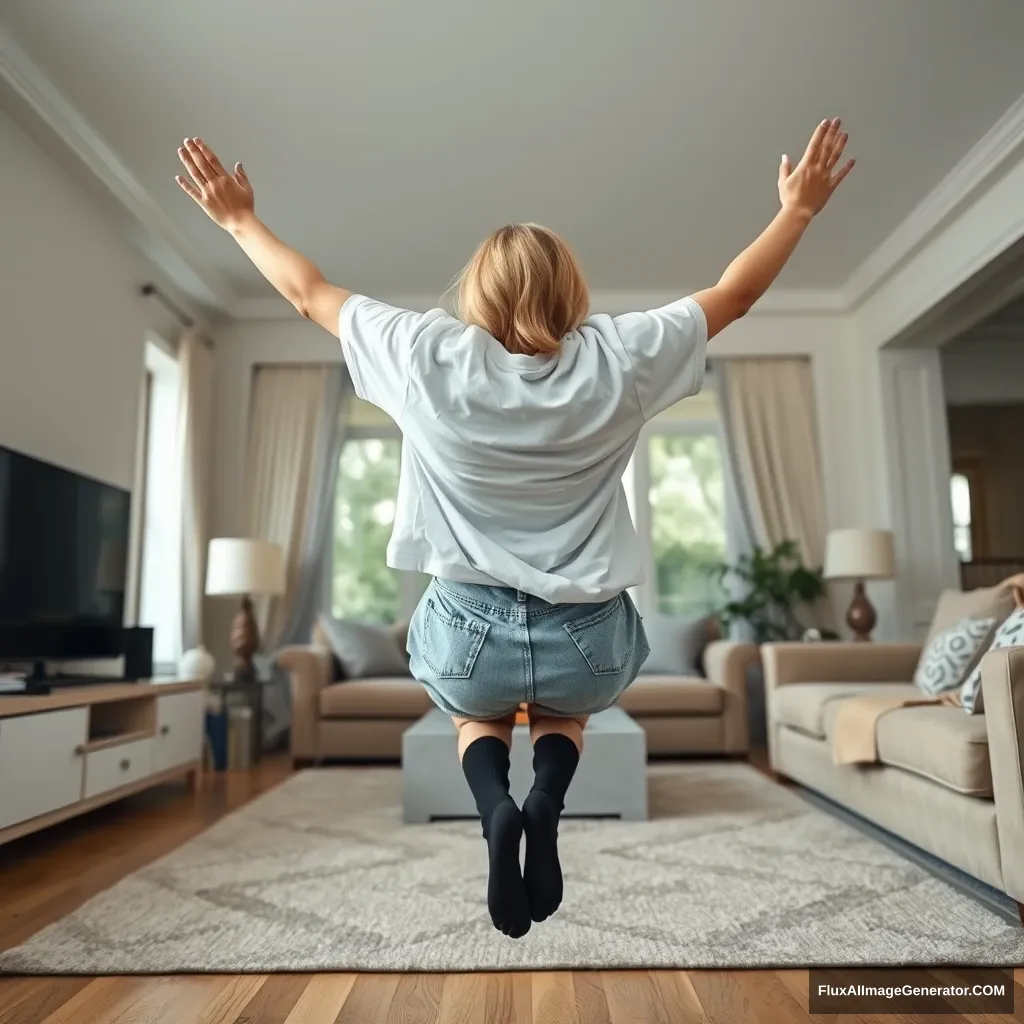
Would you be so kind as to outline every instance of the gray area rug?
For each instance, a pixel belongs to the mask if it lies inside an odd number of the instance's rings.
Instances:
[[[561,826],[567,897],[559,913],[516,942],[493,931],[484,904],[486,860],[478,823],[466,821],[405,826],[400,822],[400,771],[388,768],[332,768],[299,774],[0,957],[2,972],[66,974],[376,970],[387,971],[445,971],[566,968],[678,968],[930,964],[1024,964],[1024,932],[912,863],[739,763],[653,765],[649,770],[651,820],[645,823],[569,820]]]

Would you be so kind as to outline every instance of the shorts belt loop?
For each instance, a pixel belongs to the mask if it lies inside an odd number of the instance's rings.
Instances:
[[[528,595],[521,591],[517,589],[517,601],[520,603],[525,603],[528,599]]]

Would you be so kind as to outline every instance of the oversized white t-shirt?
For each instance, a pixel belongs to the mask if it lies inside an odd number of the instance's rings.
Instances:
[[[357,395],[386,411],[404,434],[395,525],[387,553],[387,565],[454,581],[511,587],[553,602],[601,602],[644,580],[642,558],[621,480],[644,422],[702,387],[708,329],[703,310],[690,298],[656,310],[619,316],[594,315],[564,339],[556,356],[513,355],[483,329],[465,325],[439,309],[420,314],[353,294],[342,307],[339,326],[344,355]]]

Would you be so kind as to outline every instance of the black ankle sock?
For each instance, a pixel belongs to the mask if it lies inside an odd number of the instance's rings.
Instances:
[[[557,847],[557,834],[559,818],[564,806],[565,797],[579,762],[579,752],[572,739],[561,734],[547,734],[534,743],[534,784],[523,805],[524,825],[527,839],[524,878],[532,920],[540,922],[552,915],[561,903],[563,892],[563,882]]]
[[[463,771],[474,797],[481,819],[483,834],[487,842],[489,859],[488,906],[494,926],[510,937],[519,938],[529,930],[531,917],[519,861],[519,849],[523,831],[522,813],[509,795],[509,778],[510,758],[508,745],[496,737],[486,736],[473,741],[464,752],[462,760]]]

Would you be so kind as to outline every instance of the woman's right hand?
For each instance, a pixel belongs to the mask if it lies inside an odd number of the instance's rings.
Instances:
[[[180,175],[175,177],[179,185],[204,211],[213,221],[226,230],[232,231],[254,212],[254,195],[252,187],[241,164],[236,164],[234,172],[229,174],[224,168],[215,154],[200,138],[187,139],[177,152],[192,181],[190,182]]]
[[[823,121],[815,131],[802,158],[796,167],[792,167],[788,156],[783,156],[779,174],[779,194],[783,207],[796,211],[811,218],[822,210],[835,190],[853,168],[855,162],[852,158],[836,173],[835,169],[847,144],[848,135],[840,130],[842,122],[837,118]]]

